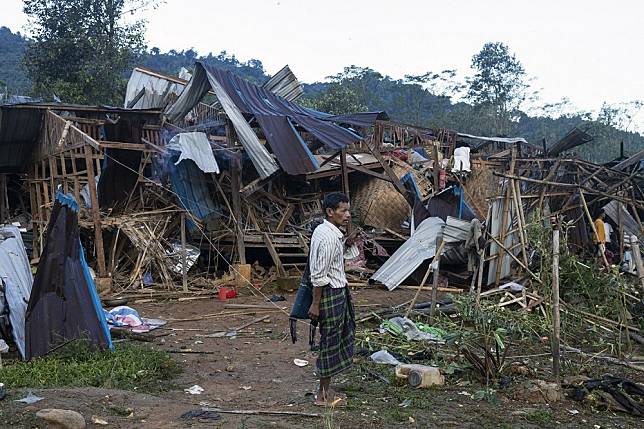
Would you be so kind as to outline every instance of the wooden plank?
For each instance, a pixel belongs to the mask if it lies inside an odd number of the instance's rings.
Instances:
[[[147,151],[158,152],[157,150],[147,148],[145,144],[133,143],[116,142],[106,141],[98,141],[101,150],[108,149],[112,149],[131,150],[145,152]]]
[[[279,233],[283,232],[288,222],[292,216],[295,209],[295,207],[293,204],[289,204],[286,210],[280,220],[275,230],[276,233]]]
[[[405,189],[400,182],[398,178],[381,154],[378,150],[374,149],[374,146],[381,140],[377,140],[381,134],[381,129],[377,123],[374,127],[374,134],[370,142],[365,142],[367,147],[373,156],[378,160],[380,164],[383,168],[386,174],[391,180],[395,188],[405,199],[407,202],[407,193]]]
[[[285,276],[285,272],[278,254],[268,234],[269,233],[263,233],[264,242],[268,250],[276,268],[277,272],[279,276]]]
[[[95,244],[95,248],[98,265],[98,272],[100,278],[107,278],[106,264],[103,239],[99,205],[97,194],[93,160],[92,157],[92,150],[90,146],[86,145],[84,148],[86,162],[88,186],[89,190],[91,205],[91,209],[90,210],[94,224]]]
[[[262,179],[261,177],[254,180],[249,183],[239,190],[244,197],[248,197],[261,188],[266,184],[277,178],[281,173],[280,171],[274,173],[268,177]]]
[[[384,174],[376,172],[366,167],[358,165],[356,165],[348,163],[347,168],[352,171],[355,171],[363,173],[382,180],[393,183],[392,179],[388,176]]]
[[[34,253],[34,256],[39,256],[43,249],[42,244],[42,240],[43,230],[39,223],[44,221],[45,219],[43,212],[43,202],[41,194],[41,190],[39,184],[35,182],[33,186],[36,202],[36,207],[32,209],[32,217],[33,215],[32,223],[37,227],[36,229],[38,233],[34,235],[34,240],[38,240],[38,252]],[[39,179],[38,168],[38,163],[34,163],[34,179]],[[34,218],[36,222],[33,221]]]

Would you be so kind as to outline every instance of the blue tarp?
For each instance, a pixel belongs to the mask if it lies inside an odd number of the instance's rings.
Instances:
[[[96,289],[84,256],[84,252],[80,240],[78,222],[78,204],[71,195],[65,195],[58,192],[47,229],[47,236],[34,281],[25,318],[25,358],[29,360],[46,354],[60,346],[76,339],[86,339],[94,346],[100,349],[113,348],[111,338]]]
[[[167,158],[166,166],[170,179],[170,183],[174,192],[178,195],[181,206],[202,222],[209,219],[221,216],[221,212],[218,207],[213,201],[207,186],[207,176],[196,165],[193,160],[185,159],[177,165],[175,165],[179,155]],[[187,228],[191,231],[197,229],[195,223],[188,219],[186,223]]]

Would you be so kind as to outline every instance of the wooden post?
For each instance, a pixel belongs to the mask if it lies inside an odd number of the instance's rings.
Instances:
[[[0,174],[0,223],[4,222],[9,218],[8,209],[8,204],[6,203],[7,199],[7,178],[5,174]]]
[[[524,234],[526,233],[525,229],[525,225],[520,214],[520,210],[522,206],[522,204],[517,194],[518,193],[516,180],[512,179],[509,184],[511,188],[515,215],[516,219],[517,219],[518,233],[520,240],[524,264],[528,266],[527,242],[527,238]]]
[[[437,239],[436,248],[437,248],[437,252],[434,259],[432,263],[433,267],[433,281],[432,286],[430,316],[430,321],[433,321],[435,311],[437,307],[437,300],[438,286],[439,276],[440,258],[443,246],[442,237]]]
[[[642,234],[644,234],[644,224],[640,218],[639,215],[637,206],[632,203],[630,204],[633,210],[633,214],[636,220]],[[633,197],[635,200],[635,195],[633,191]]]
[[[346,196],[350,198],[348,172],[346,156],[346,147],[341,150],[340,160],[342,177],[342,186],[343,192]],[[351,233],[353,228],[351,222],[347,226],[347,233]]]
[[[559,288],[559,230],[557,224],[553,228],[553,261],[552,284],[552,294],[553,304],[552,309],[553,313],[552,342],[552,354],[553,376],[557,384],[559,384],[560,378],[560,311]]]
[[[347,164],[346,155],[346,148],[341,150],[341,155],[340,159],[341,163],[342,181],[342,187],[343,193],[349,197],[349,184]]]
[[[618,210],[618,229],[617,233],[618,235],[619,255],[619,260],[622,261],[624,254],[624,233],[622,217],[623,204],[621,202],[617,202]]]
[[[98,265],[98,270],[99,284],[103,283],[99,280],[107,278],[106,264],[102,232],[101,219],[97,194],[93,156],[91,147],[87,143],[84,147],[84,151],[86,166],[86,171],[88,182],[88,187],[91,203],[91,212],[94,225],[95,243],[95,248]],[[108,283],[107,290],[111,289],[111,285]]]
[[[415,304],[421,290],[423,290],[423,287],[429,275],[432,270],[434,263],[442,252],[444,242],[438,239],[437,240],[436,252],[432,260],[429,265],[424,277],[420,285],[417,289],[416,293],[410,304],[409,308],[405,316],[407,318]]]
[[[638,237],[634,235],[631,235],[630,240],[631,246],[631,250],[636,267],[637,271],[638,278],[644,291],[644,264],[642,260],[641,252],[640,251]]]
[[[477,277],[477,282],[476,299],[475,301],[477,308],[480,304],[480,296],[481,294],[483,275],[485,258],[484,260],[485,249],[481,249],[479,252],[479,261]]]
[[[437,143],[435,143],[432,148],[433,168],[433,183],[434,187],[433,191],[436,195],[440,191],[439,180],[440,173],[439,160]]]
[[[241,184],[241,154],[234,152],[231,164],[231,189],[233,214],[236,224],[236,242],[239,259],[239,264],[246,264],[244,236],[242,229],[242,214],[240,194]],[[235,134],[232,123],[228,120],[226,127],[226,134],[228,146],[231,150],[234,146]]]
[[[432,270],[432,263],[431,261],[422,280],[418,288],[414,297],[410,303],[409,307],[405,315],[406,318],[408,318],[416,302],[420,292],[425,284]]]
[[[184,292],[188,292],[187,273],[187,260],[186,237],[186,217],[185,212],[181,212],[181,232],[182,260],[182,284]]]

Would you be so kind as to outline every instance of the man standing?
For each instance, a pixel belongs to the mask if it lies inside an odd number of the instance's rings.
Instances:
[[[605,219],[605,214],[602,210],[594,223],[595,229],[597,233],[596,239],[597,243],[597,255],[601,257],[603,256],[606,250],[606,235],[604,219]]]
[[[310,319],[319,321],[320,333],[320,348],[317,363],[317,368],[320,379],[320,384],[315,404],[323,406],[337,405],[346,400],[346,395],[335,392],[330,388],[330,379],[351,366],[353,357],[355,328],[354,311],[346,280],[344,268],[344,251],[345,245],[343,233],[339,228],[349,224],[351,217],[349,199],[345,194],[337,192],[326,195],[323,204],[325,218],[324,222],[316,228],[311,238],[309,264],[311,282],[313,286],[313,299],[309,312]]]

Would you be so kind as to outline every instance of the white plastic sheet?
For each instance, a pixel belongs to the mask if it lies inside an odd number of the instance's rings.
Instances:
[[[220,171],[208,139],[205,133],[201,132],[189,132],[187,133],[179,133],[172,138],[166,147],[171,150],[175,150],[180,152],[180,156],[178,160],[175,164],[179,164],[183,160],[188,159],[194,161],[198,168],[205,173],[219,173]]]
[[[25,315],[32,288],[33,280],[29,261],[19,229],[14,226],[5,226],[0,229],[0,277],[5,288],[4,292],[6,301],[0,300],[0,315],[5,313],[4,305],[8,306],[9,312],[9,318],[15,343],[22,357],[25,357]]]
[[[452,172],[458,172],[462,171],[469,172],[471,171],[470,156],[470,147],[459,147],[454,150],[454,167],[452,168]]]

